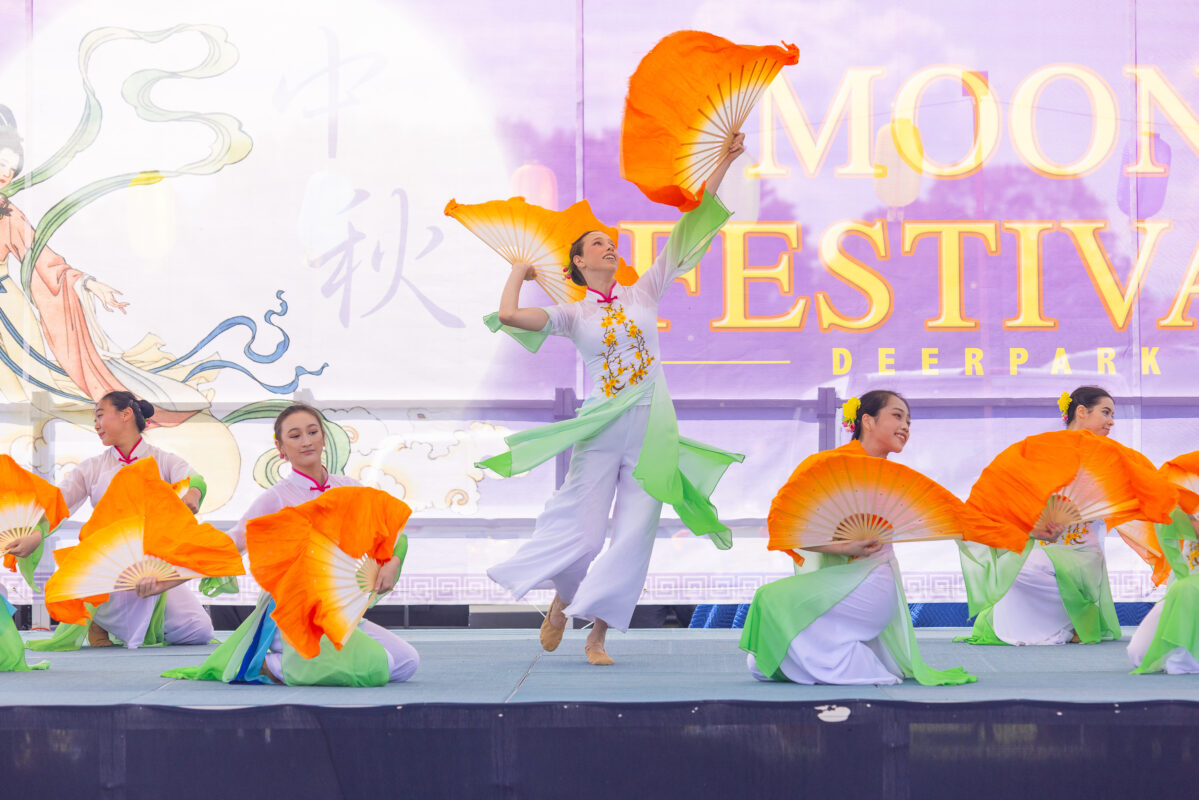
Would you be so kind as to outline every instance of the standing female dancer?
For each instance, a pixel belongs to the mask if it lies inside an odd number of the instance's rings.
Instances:
[[[961,684],[976,680],[962,669],[936,670],[925,665],[918,650],[891,545],[876,538],[842,541],[802,548],[821,554],[819,568],[759,587],[748,613],[741,641],[751,675],[757,680],[836,685],[899,684],[907,675],[926,685]],[[851,418],[852,400],[847,405],[845,425],[853,429],[853,440],[836,450],[811,456],[798,466],[797,472],[834,453],[885,458],[904,449],[910,434],[910,412],[906,400],[893,391],[875,390],[863,394]],[[969,535],[987,535],[980,528]]]
[[[1001,552],[998,556],[967,544],[960,548],[964,577],[972,597],[988,598],[977,617],[970,637],[959,639],[971,644],[1056,645],[1068,643],[1093,643],[1122,636],[1111,593],[1103,547],[1106,526],[1103,519],[1062,528],[1054,525],[1038,546],[1030,547],[1017,574],[1004,580],[1004,573],[1015,569],[1021,556]],[[1086,430],[1106,438],[1115,422],[1115,406],[1111,395],[1098,386],[1081,386],[1059,400],[1067,430]]]
[[[91,647],[111,646],[110,632],[133,650],[147,643],[188,644],[206,644],[214,636],[211,620],[195,595],[181,585],[185,580],[161,581],[146,577],[139,582],[136,589],[112,593],[109,600],[95,609],[90,628],[62,624],[51,639],[29,642],[27,646],[35,650],[77,649],[86,633]],[[182,499],[193,512],[198,510],[205,488],[204,480],[180,457],[149,444],[142,436],[149,418],[156,412],[153,405],[125,391],[114,391],[104,395],[94,408],[95,430],[107,449],[102,453],[82,461],[67,477],[60,488],[68,508],[72,514],[88,499],[97,504],[120,469],[142,458],[153,457],[163,480],[173,484],[188,479],[191,485]],[[40,535],[35,534],[11,543],[7,551],[18,557],[24,557],[34,552],[41,543]]]
[[[531,266],[516,263],[500,297],[499,321],[522,330],[569,337],[583,356],[595,386],[577,418],[509,437],[510,452],[481,463],[506,476],[523,471],[574,445],[566,480],[549,500],[529,540],[511,558],[487,570],[490,577],[520,598],[532,589],[552,585],[557,591],[541,629],[541,645],[552,652],[559,644],[569,616],[594,621],[584,647],[589,662],[598,666],[614,663],[604,647],[608,626],[626,631],[645,579],[663,502],[670,502],[690,529],[701,534],[728,534],[707,497],[729,463],[742,457],[677,437],[677,423],[662,372],[657,333],[658,304],[675,278],[693,270],[730,214],[714,195],[731,163],[744,149],[744,135],[737,132],[709,181],[701,204],[678,220],[662,253],[633,286],[617,287],[614,277],[619,263],[615,243],[601,231],[587,232],[571,245],[569,271],[574,284],[587,287],[586,297],[574,303],[544,308],[518,306],[521,283],[535,277]],[[597,559],[602,548],[615,495],[611,546]]]
[[[284,642],[270,614],[275,605],[272,597],[263,591],[254,612],[200,667],[176,669],[164,674],[168,677],[243,683],[284,683],[288,685],[331,685],[372,686],[409,680],[419,665],[418,653],[412,646],[381,626],[363,619],[342,649],[323,648],[319,656],[306,660]],[[308,502],[332,487],[361,485],[350,477],[328,473],[322,462],[325,438],[321,414],[309,405],[295,404],[281,411],[274,422],[274,440],[281,459],[291,464],[290,472],[257,498],[229,534],[242,552],[246,551],[245,529],[250,520]],[[397,554],[380,568],[374,591],[382,593],[392,589],[399,575],[401,559]]]

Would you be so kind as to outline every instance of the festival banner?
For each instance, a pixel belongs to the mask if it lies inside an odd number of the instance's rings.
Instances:
[[[56,481],[100,447],[91,430],[92,405],[115,381],[162,409],[149,440],[182,455],[207,479],[206,518],[228,527],[283,470],[271,441],[270,419],[292,397],[317,404],[339,431],[329,449],[338,469],[404,499],[414,509],[411,557],[393,602],[490,603],[505,599],[483,572],[525,538],[565,467],[552,461],[523,477],[504,479],[475,466],[513,432],[572,415],[592,384],[569,341],[550,341],[535,355],[481,323],[496,307],[508,264],[442,212],[449,199],[468,204],[515,196],[557,210],[585,197],[600,220],[618,229],[620,254],[638,272],[648,268],[679,213],[649,200],[620,174],[619,139],[627,81],[643,55],[668,32],[696,28],[745,44],[796,43],[802,55],[769,86],[746,124],[747,148],[720,191],[733,216],[699,267],[669,290],[658,321],[665,369],[684,435],[743,453],[713,497],[735,532],[733,550],[721,553],[665,515],[644,602],[746,602],[759,583],[790,571],[788,559],[764,552],[762,523],[772,495],[805,455],[845,440],[827,404],[876,388],[895,388],[913,401],[912,443],[898,458],[963,496],[989,458],[1023,436],[1060,427],[1056,396],[1084,384],[1100,384],[1118,399],[1114,437],[1160,463],[1199,443],[1199,339],[1199,71],[1193,58],[1194,14],[1179,0],[1142,0],[1109,8],[1075,0],[1015,1],[989,19],[971,5],[938,0],[903,9],[884,1],[747,0],[739,3],[526,0],[445,4],[375,0],[288,3],[34,0],[0,7],[0,158],[18,159],[0,209],[6,272],[0,283],[0,448]],[[953,547],[927,546],[903,555],[911,600],[963,600]],[[1109,542],[1117,600],[1140,599],[1149,588],[1144,569]],[[525,303],[552,302],[528,287]]]

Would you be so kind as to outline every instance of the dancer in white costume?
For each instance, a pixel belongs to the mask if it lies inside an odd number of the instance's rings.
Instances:
[[[195,513],[203,496],[204,482],[181,457],[148,444],[143,437],[147,419],[153,416],[155,406],[124,391],[107,393],[95,407],[95,430],[107,450],[80,463],[67,477],[60,488],[68,508],[72,514],[87,500],[97,504],[120,468],[144,458],[153,457],[163,480],[174,484],[188,479],[192,483],[182,500]],[[162,630],[163,640],[168,644],[207,644],[213,637],[212,622],[197,597],[182,585],[185,581],[161,581],[146,577],[138,582],[137,589],[111,593],[108,601],[96,608],[87,634],[92,647],[111,646],[110,632],[132,650],[142,646],[161,594],[165,593]],[[8,551],[21,558],[32,553],[40,543],[40,535],[16,541]],[[72,649],[78,644],[69,644],[59,636],[44,643],[57,642],[51,649]],[[33,649],[42,649],[37,642],[31,642]]]
[[[281,458],[292,466],[289,473],[259,496],[229,533],[240,551],[246,552],[245,533],[248,521],[312,500],[330,488],[341,486],[360,486],[359,482],[343,475],[330,474],[323,464],[322,455],[325,443],[324,431],[318,412],[309,406],[297,404],[284,409],[275,420],[275,442]],[[414,675],[419,665],[419,657],[414,647],[378,624],[362,619],[357,628],[382,646],[387,658],[387,669],[391,682],[404,682]],[[284,646],[282,637],[276,629],[264,661],[263,673],[272,681],[292,683],[285,672],[283,656]],[[397,556],[381,567],[376,584],[377,592],[390,591],[397,579],[402,560]]]
[[[1157,526],[1157,537],[1171,565],[1171,577],[1166,596],[1154,606],[1142,621],[1130,641],[1127,652],[1138,674],[1164,671],[1168,674],[1199,674],[1199,625],[1196,621],[1196,611],[1199,606],[1199,521],[1179,508],[1174,510],[1170,524]]]
[[[1047,537],[1032,547],[1009,588],[1000,598],[978,615],[971,636],[959,640],[974,644],[1050,645],[1120,639],[1121,633],[1109,587],[1103,543],[1107,528],[1103,519],[1069,526],[1051,525]],[[1063,419],[1068,430],[1087,430],[1106,438],[1115,422],[1114,400],[1100,387],[1084,386],[1067,395],[1063,393],[1060,403]],[[1062,583],[1069,584],[1072,608],[1068,608],[1064,599]],[[1003,559],[1019,559],[1019,554],[1001,553]],[[1064,570],[1054,563],[1054,557],[1072,568]],[[1089,602],[1081,598],[1098,598]]]
[[[751,676],[760,681],[789,681],[802,684],[885,685],[901,683],[907,674],[926,684],[960,684],[975,680],[961,668],[934,670],[923,663],[911,632],[909,610],[903,601],[891,544],[875,539],[849,540],[802,548],[830,561],[817,569],[767,584],[755,593],[740,645],[748,651],[747,664]],[[880,458],[903,451],[910,435],[910,411],[901,395],[882,389],[865,393],[854,408],[852,400],[847,404],[845,426],[853,431],[853,441],[833,451]]]
[[[730,164],[745,149],[739,132],[707,184],[703,202],[679,221],[661,254],[633,286],[618,286],[614,278],[619,262],[614,241],[596,230],[582,235],[570,248],[571,279],[589,290],[579,302],[545,308],[519,308],[520,285],[536,275],[529,265],[515,264],[500,300],[499,321],[508,327],[569,337],[582,355],[595,384],[580,419],[599,403],[618,404],[631,397],[634,402],[594,435],[576,442],[565,482],[554,494],[539,517],[532,538],[511,558],[487,570],[490,577],[520,597],[533,588],[552,587],[557,590],[541,631],[541,644],[547,651],[558,647],[568,618],[577,617],[594,621],[584,647],[590,664],[613,664],[604,644],[609,625],[625,632],[643,588],[662,506],[662,497],[646,490],[653,480],[642,446],[651,434],[674,422],[661,365],[657,328],[659,302],[673,281],[694,268],[729,214],[714,196]],[[614,496],[611,545],[600,557]],[[698,533],[724,530],[707,503],[713,527],[702,531],[683,518]],[[668,466],[674,475],[683,465],[677,461]]]

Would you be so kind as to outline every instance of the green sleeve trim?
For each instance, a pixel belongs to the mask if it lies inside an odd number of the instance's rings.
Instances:
[[[666,246],[666,261],[677,274],[685,274],[693,269],[710,247],[712,241],[732,214],[715,195],[705,191],[700,205],[683,215],[673,228]]]
[[[498,312],[494,312],[483,317],[484,323],[492,333],[501,331],[509,335],[531,353],[536,353],[540,348],[549,334],[550,323],[548,321],[545,327],[539,331],[530,331],[505,325],[499,322]]]
[[[220,577],[207,577],[200,580],[199,585],[199,589],[204,596],[212,597],[216,597],[223,594],[237,594],[239,589],[236,577],[230,576],[222,576]]]
[[[200,503],[203,502],[207,492],[207,484],[203,477],[197,473],[192,472],[189,476],[189,484],[190,488],[195,488],[199,490],[200,494]]]
[[[393,556],[400,558],[400,572],[402,570],[408,549],[408,537],[402,532],[398,535],[393,552]],[[401,573],[397,572],[397,576]]]

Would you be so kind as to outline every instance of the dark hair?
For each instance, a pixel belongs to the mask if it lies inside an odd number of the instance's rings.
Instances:
[[[22,172],[23,165],[23,150],[22,141],[19,135],[14,117],[10,109],[6,106],[0,105],[0,148],[9,148],[18,154],[18,162],[14,169],[14,177]]]
[[[287,418],[294,414],[302,412],[311,414],[321,426],[323,435],[324,429],[324,417],[318,410],[306,404],[300,403],[294,403],[281,411],[274,420],[274,434],[276,442],[281,442],[283,428],[283,424]]]
[[[582,255],[585,238],[592,233],[601,232],[599,231],[586,231],[573,242],[569,251],[569,261],[568,266],[570,274],[569,276],[572,282],[580,286],[587,286],[587,282],[581,271],[574,263],[574,258]]]
[[[1113,399],[1107,391],[1097,386],[1080,386],[1070,393],[1070,401],[1065,413],[1065,422],[1067,426],[1074,421],[1077,409],[1081,406],[1089,410],[1092,409],[1104,399]]]
[[[155,413],[155,407],[147,401],[139,399],[129,391],[111,391],[101,398],[101,403],[108,402],[117,412],[132,408],[135,422],[139,431],[144,431],[147,425],[146,420],[150,419]]]
[[[862,395],[859,399],[859,404],[854,422],[852,439],[860,441],[862,433],[862,415],[869,415],[876,418],[893,397],[901,401],[906,406],[910,407],[905,398],[897,392],[890,390],[872,390]]]

